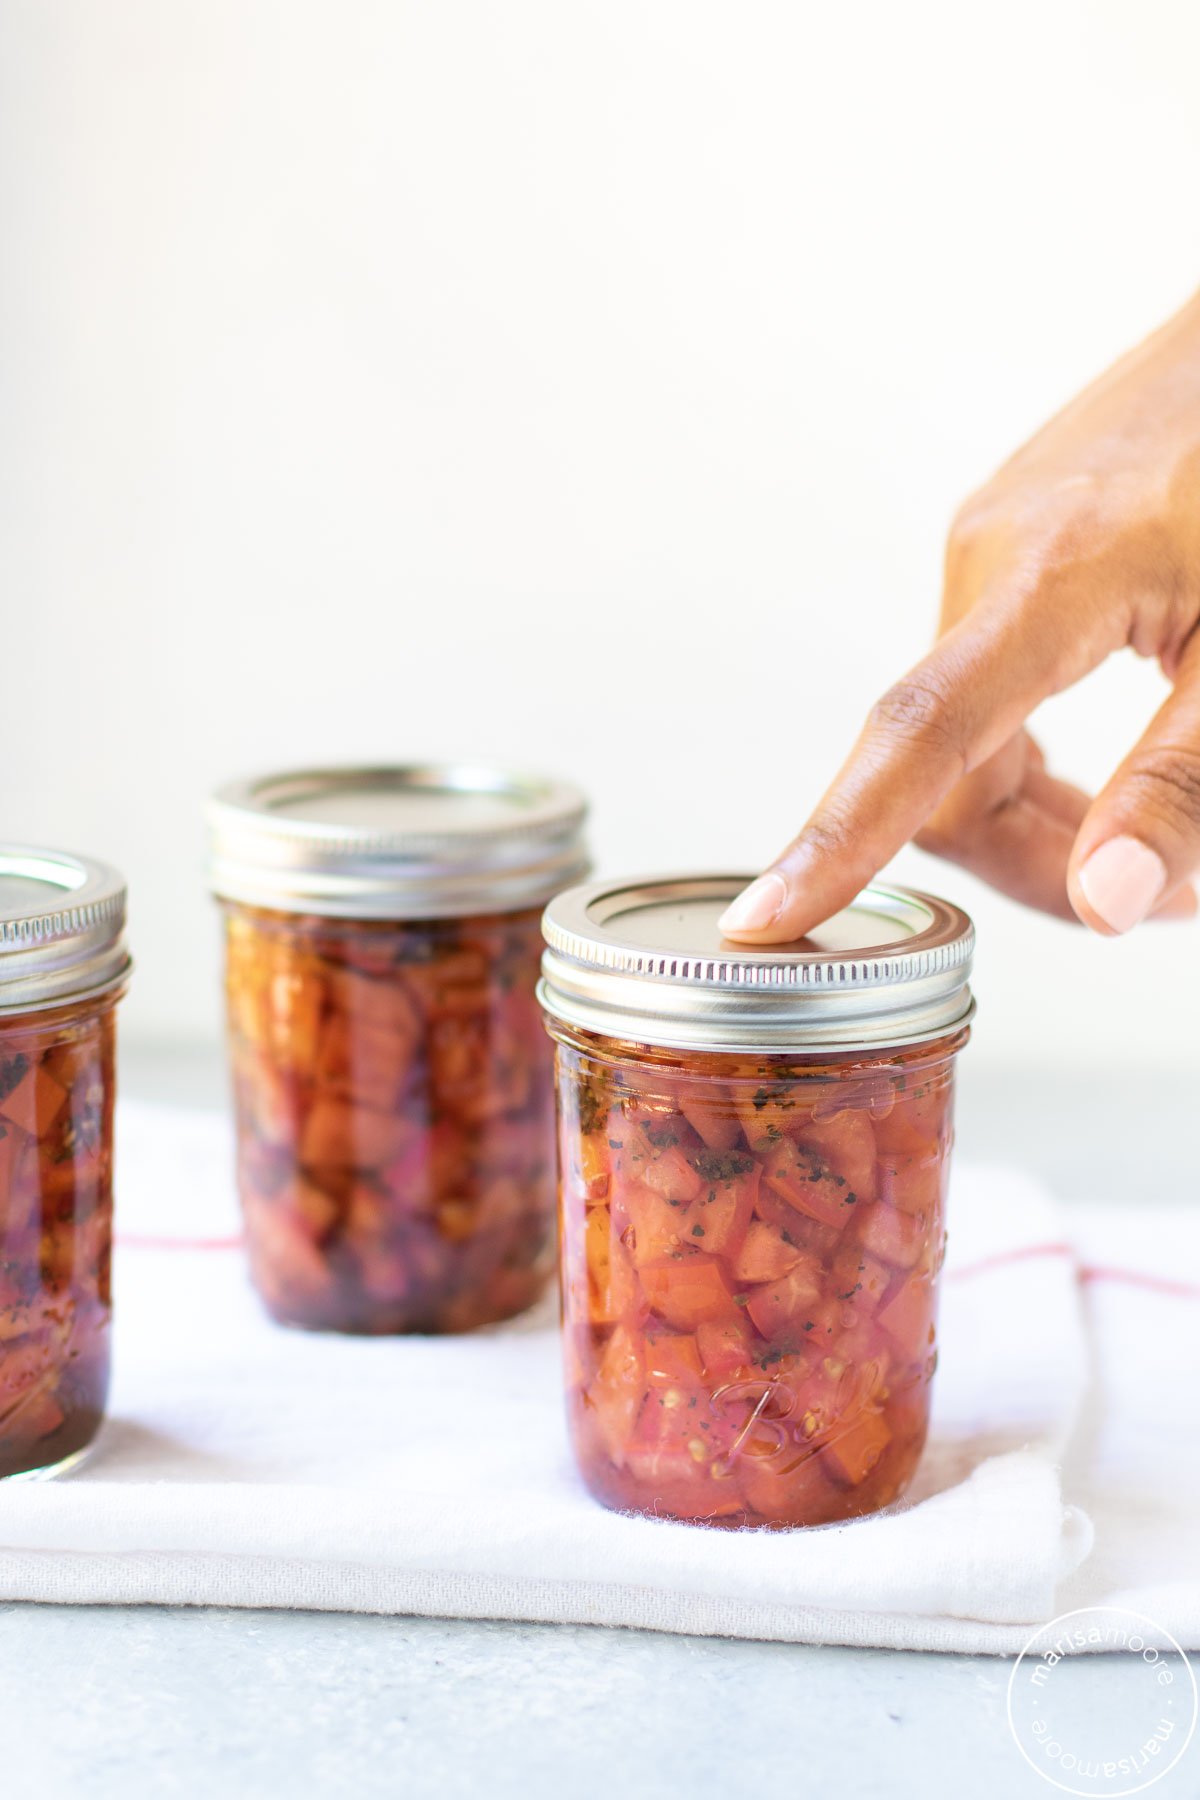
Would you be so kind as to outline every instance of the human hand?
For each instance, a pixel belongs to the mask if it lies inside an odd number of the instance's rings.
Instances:
[[[1146,917],[1190,918],[1198,907],[1189,879],[1200,864],[1200,296],[1060,413],[961,509],[949,536],[939,639],[933,651],[874,706],[849,758],[800,834],[769,869],[731,903],[720,923],[728,936],[755,944],[795,940],[848,902],[907,840],[959,863],[1017,900],[1110,936],[1127,931]],[[1040,702],[1079,680],[1126,645],[1157,660],[1174,687],[1148,728],[1095,799],[1050,773],[1024,722]]]

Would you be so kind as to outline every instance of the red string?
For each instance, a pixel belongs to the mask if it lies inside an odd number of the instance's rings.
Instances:
[[[1008,1251],[1000,1252],[960,1268],[946,1271],[946,1280],[967,1279],[1025,1260],[1046,1257],[1074,1257],[1073,1246],[1064,1242],[1024,1246]]]
[[[1139,1287],[1158,1293],[1183,1298],[1200,1299],[1200,1285],[1178,1281],[1144,1272],[1100,1266],[1082,1266],[1079,1272],[1079,1280],[1086,1285],[1093,1282],[1110,1281]]]

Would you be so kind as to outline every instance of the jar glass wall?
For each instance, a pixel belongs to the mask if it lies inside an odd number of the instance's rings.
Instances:
[[[71,1464],[93,1439],[104,1415],[110,1362],[114,1047],[114,1004],[108,1003],[0,1020],[0,1387],[0,1477],[55,1472]]]
[[[239,1179],[252,1275],[272,1315],[288,1324],[366,1333],[459,1331],[521,1313],[539,1297],[554,1268],[553,1095],[551,1053],[534,996],[541,938],[536,911],[477,918],[362,922],[281,914],[226,904],[227,995],[238,1141]]]
[[[542,778],[464,765],[405,765],[289,771],[230,783],[210,803],[213,887],[224,909],[229,1030],[237,1127],[239,1181],[253,1278],[271,1314],[284,1324],[359,1333],[456,1332],[508,1318],[535,1303],[554,1271],[554,1109],[552,1056],[537,1006],[541,903],[585,868],[582,797],[572,787]]]
[[[605,1505],[684,1520],[746,1526],[814,1526],[877,1511],[897,1501],[912,1480],[928,1430],[957,1053],[968,1040],[973,926],[961,909],[936,896],[878,881],[798,943],[750,948],[723,938],[720,918],[749,877],[700,872],[597,882],[558,894],[545,910],[541,1000],[557,1058],[564,1349],[569,1423],[583,1480]]]
[[[58,1475],[78,1463],[100,1429],[107,1398],[110,1356],[115,1008],[127,983],[131,963],[124,941],[125,887],[116,870],[90,859],[27,845],[0,844],[0,1478],[27,1479]]]
[[[899,1498],[912,1478],[925,1440],[936,1351],[937,1278],[942,1261],[955,1054],[967,1034],[890,1053],[818,1058],[685,1053],[639,1047],[556,1026],[559,1095],[564,1349],[569,1423],[579,1467],[591,1492],[609,1506],[684,1519],[740,1525],[819,1524],[877,1510]]]

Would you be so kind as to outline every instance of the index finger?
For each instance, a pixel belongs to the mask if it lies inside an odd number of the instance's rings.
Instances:
[[[871,710],[853,751],[801,832],[776,861],[732,902],[719,923],[726,936],[756,943],[788,942],[800,937],[847,904],[919,829],[959,779],[1006,743],[1041,701],[1083,673],[1106,652],[1086,653],[1065,606],[1033,619],[1019,607],[967,615],[909,674],[887,691]]]

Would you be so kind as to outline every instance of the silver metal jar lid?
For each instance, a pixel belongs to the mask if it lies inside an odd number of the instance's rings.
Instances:
[[[65,852],[12,844],[0,844],[0,1015],[33,1012],[100,995],[121,985],[132,963],[124,941],[126,890],[122,877],[106,864]]]
[[[387,767],[338,767],[280,773],[232,782],[219,789],[207,808],[212,840],[211,886],[221,898],[268,909],[354,918],[423,918],[509,911],[541,904],[559,888],[580,879],[588,867],[582,831],[586,808],[582,795],[570,785],[494,769],[446,764]]]
[[[683,875],[596,883],[571,889],[551,900],[543,920],[546,945],[539,996],[551,1019],[604,1036],[665,1047],[783,1053],[820,1048],[847,1050],[909,1044],[945,1035],[968,1021],[974,1008],[968,984],[975,935],[970,920],[959,908],[932,895],[880,882],[869,886],[852,903],[796,944],[755,949],[722,937],[716,920],[752,877],[748,875]]]

